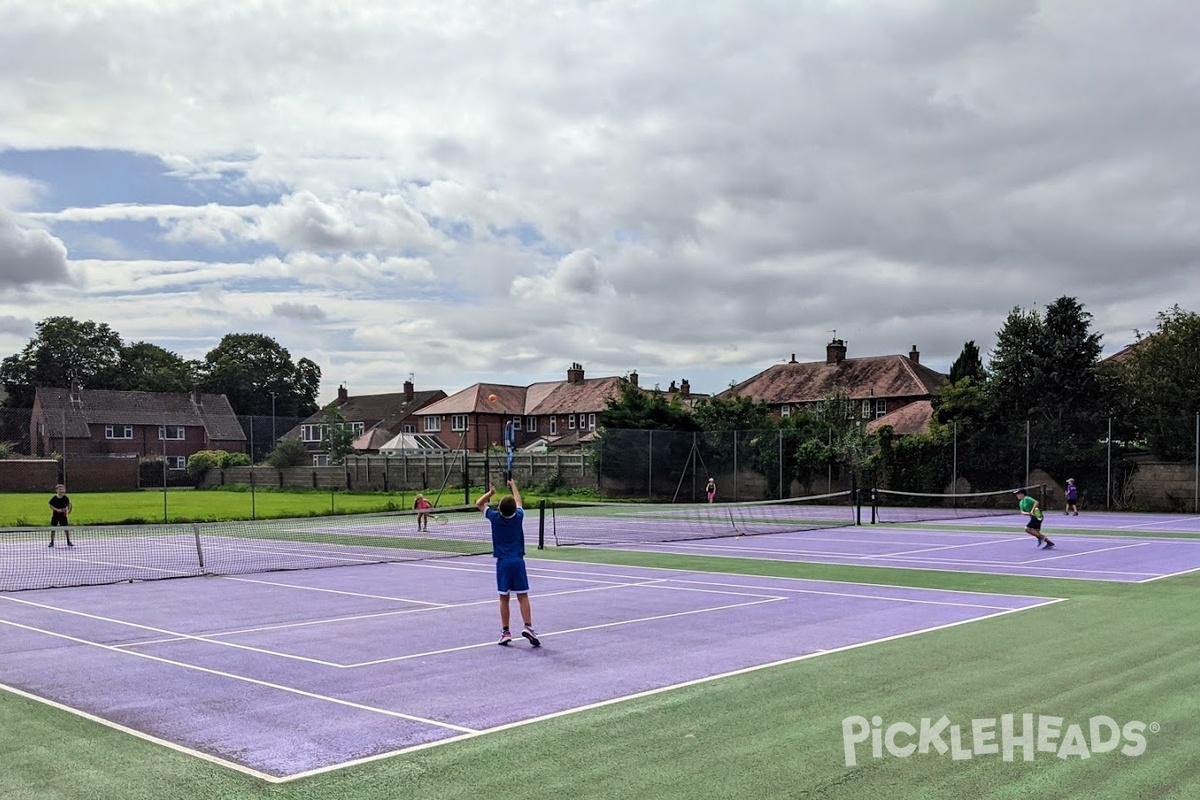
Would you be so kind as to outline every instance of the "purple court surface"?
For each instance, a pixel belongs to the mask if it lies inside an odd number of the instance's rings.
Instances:
[[[1200,570],[1200,538],[1154,538],[1147,533],[1200,533],[1200,516],[1103,513],[1069,516],[1047,512],[1042,530],[1057,544],[1053,550],[1039,549],[1035,540],[1023,532],[1025,517],[1016,514],[898,525],[880,524],[744,537],[623,545],[619,548],[686,554],[832,564],[1141,583]],[[1115,535],[1123,532],[1138,533],[1137,537]]]
[[[279,573],[0,593],[0,687],[275,783],[669,689],[1047,605],[1057,599],[531,560],[534,614],[544,645],[536,650],[523,640],[499,648],[492,559],[466,556],[448,561],[366,565]]]

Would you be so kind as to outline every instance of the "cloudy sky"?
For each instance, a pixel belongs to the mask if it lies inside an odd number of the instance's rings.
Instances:
[[[128,341],[151,341],[187,357],[201,357],[227,332],[263,332],[323,368],[322,400],[344,382],[353,394],[394,390],[412,372],[419,388],[460,389],[478,380],[523,384],[562,377],[575,360],[593,377],[639,371],[644,386],[688,377],[695,391],[716,392],[790,356],[815,361],[835,329],[854,356],[922,350],[923,361],[945,371],[968,339],[987,352],[1010,309],[1042,307],[1065,293],[1081,300],[1112,353],[1174,303],[1200,311],[1200,18],[1193,0],[546,0],[341,3],[298,0],[0,0],[0,357],[20,350],[42,318],[56,314],[107,322]]]

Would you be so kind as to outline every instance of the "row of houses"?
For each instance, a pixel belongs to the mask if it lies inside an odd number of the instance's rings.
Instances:
[[[448,450],[482,451],[501,444],[505,424],[512,421],[519,449],[584,448],[596,437],[598,415],[629,385],[638,386],[638,374],[588,378],[581,363],[572,363],[563,380],[521,385],[478,383],[449,396],[442,390],[416,390],[411,380],[404,382],[402,392],[352,396],[342,385],[336,400],[279,438],[298,438],[311,453],[314,467],[328,464],[326,428],[328,411],[335,411],[353,432],[355,452],[400,456]],[[39,388],[36,393],[30,427],[31,453],[61,452],[166,457],[170,469],[184,469],[189,455],[203,449],[246,452],[246,436],[225,395],[88,391],[77,385],[69,389]],[[948,378],[922,364],[915,345],[908,354],[849,358],[845,341],[836,338],[827,345],[825,361],[799,362],[794,357],[724,391],[766,402],[774,415],[783,417],[843,392],[869,426],[890,425],[900,434],[926,430],[932,415],[931,401]],[[666,389],[667,398],[690,407],[708,395],[693,394],[687,379]]]

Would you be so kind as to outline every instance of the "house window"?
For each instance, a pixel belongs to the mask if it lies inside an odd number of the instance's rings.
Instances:
[[[862,418],[867,419],[871,418],[872,414],[873,402],[869,399],[862,400],[862,409],[861,414]]]
[[[405,423],[403,426],[403,433],[416,433],[416,426],[411,423]]]
[[[177,471],[186,469],[186,457],[180,456],[170,456],[166,458],[167,465],[169,470],[175,470]]]
[[[313,467],[321,467],[328,466],[328,454],[313,454]]]
[[[588,415],[588,429],[594,431],[596,428],[596,416],[593,412]]]
[[[321,430],[322,426],[317,424],[307,424],[301,426],[301,438],[302,442],[309,442],[313,443],[322,441]]]
[[[115,440],[133,440],[133,426],[129,425],[107,425],[105,429],[106,439]]]
[[[159,440],[181,441],[186,439],[185,430],[184,426],[159,426],[158,433]]]
[[[780,413],[781,418],[786,418],[790,417],[791,411],[790,405],[785,404],[781,406]]]
[[[576,430],[576,420],[574,414],[567,414],[568,424],[568,430]]]
[[[468,427],[468,415],[464,414],[451,415],[451,427],[452,431],[465,431]]]
[[[549,419],[549,432],[551,436],[557,435],[558,429],[558,421],[556,416],[551,416]]]
[[[441,428],[440,423],[440,417],[435,415],[431,415],[424,417],[424,432],[440,432]]]
[[[519,417],[517,417],[512,420],[513,422],[513,427],[514,431],[522,431],[522,419]]]
[[[365,422],[359,421],[349,423],[352,434],[357,437],[363,435],[365,428]]]
[[[526,430],[531,433],[536,433],[538,428],[537,425],[537,418],[533,416],[525,417],[526,423]]]
[[[876,418],[884,416],[887,412],[886,407],[886,400],[882,399],[877,399],[874,403],[874,413]]]

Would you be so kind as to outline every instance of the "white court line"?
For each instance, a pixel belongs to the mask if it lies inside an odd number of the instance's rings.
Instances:
[[[1064,599],[1050,599],[1043,602],[1021,608],[1009,609],[967,620],[962,620],[811,653],[677,683],[539,716],[500,725],[468,734],[461,735],[326,766],[275,779],[273,783],[286,783],[327,773],[504,731],[664,693],[821,657],[982,621],[1010,614],[1060,603]]]
[[[311,692],[246,676],[187,663],[135,651],[131,651],[65,634],[7,620],[0,619],[0,624],[18,628],[123,655],[152,661],[277,690],[311,699],[329,702],[334,704],[445,729],[466,733],[475,733],[475,729],[454,724],[389,710]]]
[[[1200,571],[1200,566],[1191,568],[1172,573],[1162,575],[1158,575],[1138,582],[1139,583],[1147,583],[1173,577],[1185,575]]]
[[[1178,524],[1186,524],[1190,526],[1196,524],[1200,524],[1200,518],[1196,517],[1183,517],[1153,522],[1142,522],[1131,525],[1112,526],[1117,530],[1134,530],[1154,526]],[[1190,527],[1189,528],[1176,531],[1182,533],[1190,533],[1194,534],[1198,532]]]
[[[209,763],[215,764],[270,783],[279,783],[290,778],[280,778],[228,760],[166,740],[90,713],[81,709],[71,707],[45,697],[41,697],[5,684],[0,684],[0,690],[40,703],[60,711],[66,712],[160,746],[179,753],[192,756]]]
[[[599,629],[706,613],[751,606],[780,601],[788,599],[783,597],[769,597],[762,599],[719,606],[616,621],[545,633],[539,633],[539,637],[543,639],[548,637]],[[494,647],[496,641],[490,640],[486,642],[380,659],[348,665],[353,668],[391,663],[464,650]]]
[[[356,621],[386,617],[396,617],[411,614],[423,613],[496,604],[496,598],[455,604],[445,604],[430,608],[426,607],[337,617],[288,623],[281,623],[205,634],[205,641],[215,644],[224,644],[218,641],[210,641],[210,638],[260,632],[266,632],[296,628]],[[631,587],[648,586],[669,580],[662,578],[621,584],[607,581],[603,585],[538,594],[539,598],[551,597]],[[129,642],[112,646],[119,648],[143,646],[189,640],[195,637],[177,637]],[[329,662],[327,665],[339,668],[345,668],[350,665]],[[263,650],[263,654],[289,657],[285,654]]]
[[[969,566],[985,566],[989,562],[963,561],[966,566],[936,566],[940,564],[952,564],[956,562],[945,560],[937,561],[921,559],[908,559],[921,566],[907,566],[903,564],[873,564],[868,567],[913,571],[951,572],[1006,577],[1072,580],[1107,580],[1063,574],[1039,574],[1035,572],[1010,572],[982,569],[970,569]],[[1134,580],[1133,576],[1158,576],[1154,573],[1046,567],[1033,567],[1030,569],[1051,572],[1084,572],[1090,574],[1104,575],[1108,574],[1131,576],[1128,580],[1112,579],[1108,582],[1139,583],[1144,581]],[[797,563],[854,567],[866,565],[836,561],[809,561],[799,560]],[[806,580],[863,585],[864,581],[830,581],[826,579],[813,579],[780,577],[779,580]],[[921,587],[920,591],[928,592],[937,591],[952,593],[972,593],[967,590],[934,589]],[[871,583],[867,585],[905,589],[917,588],[890,584]],[[687,550],[672,550],[677,554],[713,557],[702,553],[692,553]],[[648,569],[671,569],[687,572],[697,572],[695,569],[648,567]],[[1016,569],[1019,565],[997,562],[996,566]],[[585,564],[594,562],[569,562]],[[975,592],[984,595],[993,593]],[[901,562],[907,559],[896,559]]]
[[[992,539],[984,541],[961,544],[947,545],[943,545],[911,550],[890,553],[885,555],[875,555],[865,556],[865,558],[882,558],[911,555],[922,553],[960,548],[973,547],[1019,541],[1014,534],[1002,539]]]
[[[341,595],[370,599],[376,599],[438,607],[449,605],[448,604],[407,598],[403,598],[363,593],[308,586],[303,586],[273,581],[234,576],[222,576],[223,580],[265,585]]]
[[[275,656],[330,667],[340,667],[337,663],[272,651],[266,649],[217,640],[200,635],[193,635],[167,629],[102,616],[76,610],[54,606],[0,594],[0,600],[6,600],[23,605],[85,618],[140,630],[150,631],[181,640],[196,641],[267,655]],[[121,649],[132,645],[103,645],[118,652],[132,652]]]
[[[1031,564],[1068,558],[1093,555],[1099,553],[1147,546],[1151,543],[1145,542],[1139,542],[1137,543],[1083,551],[1075,553],[1067,553],[1049,557],[1035,559],[1019,562],[1022,564]]]

